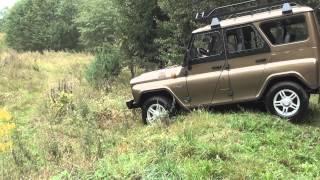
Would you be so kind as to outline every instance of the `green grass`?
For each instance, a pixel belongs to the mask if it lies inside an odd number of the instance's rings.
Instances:
[[[317,128],[288,123],[268,115],[258,113],[242,112],[221,114],[198,111],[184,117],[179,117],[176,122],[169,127],[158,126],[152,127],[140,127],[129,130],[128,134],[115,146],[111,149],[106,158],[101,160],[97,169],[90,177],[101,178],[101,176],[106,177],[116,177],[131,178],[142,177],[156,179],[196,179],[219,178],[242,179],[251,178],[274,179],[285,179],[289,178],[298,179],[307,179],[319,177],[319,162],[320,148],[319,144],[320,138],[318,137],[319,129]]]
[[[170,125],[161,124],[149,127],[141,123],[140,112],[127,110],[124,101],[132,97],[128,86],[129,74],[126,69],[120,75],[112,90],[108,93],[91,88],[83,77],[83,73],[89,62],[93,59],[91,55],[56,52],[34,53],[24,53],[20,54],[9,50],[4,50],[0,56],[0,98],[0,107],[6,107],[13,115],[17,128],[12,134],[11,139],[14,145],[10,151],[1,153],[0,169],[3,179],[49,179],[187,179],[315,179],[320,177],[320,107],[317,103],[318,98],[314,95],[311,100],[310,111],[303,123],[295,124],[287,122],[256,109],[248,108],[234,108],[227,110],[215,110],[209,111],[199,110],[176,117]],[[66,93],[59,90],[59,84],[68,86]]]

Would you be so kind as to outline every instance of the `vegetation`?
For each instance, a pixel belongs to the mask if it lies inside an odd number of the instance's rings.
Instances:
[[[4,8],[6,9],[0,10],[0,32],[3,32],[4,31],[5,23],[5,17],[7,12],[7,8]]]
[[[79,33],[73,21],[77,13],[76,0],[20,0],[9,12],[6,18],[6,24],[5,31],[7,35],[6,38],[8,45],[14,49],[23,51],[26,50],[36,51],[53,50],[58,50],[77,49]]]
[[[194,23],[194,16],[196,12],[204,10],[228,3],[240,2],[237,0],[230,0],[226,2],[220,0],[212,1],[208,0],[198,1],[170,0],[93,0],[89,1],[81,0],[19,0],[17,4],[7,13],[5,20],[5,31],[7,35],[7,44],[11,47],[17,50],[29,50],[33,51],[56,50],[87,50],[93,53],[97,49],[113,46],[118,49],[124,58],[123,63],[130,68],[131,74],[134,77],[138,68],[151,69],[173,64],[180,63],[184,55],[184,51],[190,38],[190,34],[193,29],[203,24]],[[318,0],[309,0],[304,2],[313,6],[317,4]]]
[[[301,124],[293,124],[269,115],[262,109],[240,106],[209,110],[199,110],[178,116],[168,123],[147,127],[141,122],[140,112],[128,110],[124,102],[131,97],[129,79],[137,74],[137,68],[142,71],[181,62],[186,45],[192,30],[199,25],[193,21],[194,13],[199,10],[234,1],[143,0],[21,0],[0,19],[0,28],[4,28],[5,33],[0,35],[0,179],[185,179],[314,179],[320,177],[320,137],[320,106],[317,102],[318,97],[312,96],[309,115]],[[314,6],[319,0],[304,1]]]
[[[118,50],[111,47],[112,48],[107,49],[103,49],[96,53],[95,60],[91,63],[86,72],[86,78],[90,84],[91,83],[94,87],[101,88],[99,89],[104,88],[108,89],[111,87],[111,83],[115,80],[114,78],[118,76],[120,74],[121,68],[119,58],[120,60],[119,52],[115,52]]]
[[[86,48],[87,50],[94,51],[97,49],[100,49],[106,46],[117,44],[116,39],[117,39],[117,35],[119,28],[118,20],[119,16],[118,11],[114,2],[109,0],[108,1],[102,0],[89,0],[91,1],[82,0],[78,7],[79,11],[78,15],[75,20],[75,23],[78,29],[81,36],[80,37],[81,46]]]
[[[1,90],[0,99],[0,132],[1,136],[0,145],[0,170],[2,179],[45,179],[49,178],[58,179],[137,179],[141,178],[150,179],[201,179],[216,178],[239,179],[251,178],[274,179],[310,179],[319,177],[319,145],[320,107],[317,103],[317,97],[313,97],[308,118],[301,124],[293,124],[265,114],[263,110],[237,107],[225,111],[218,109],[211,111],[199,110],[176,118],[168,124],[161,124],[150,127],[144,126],[141,121],[139,112],[128,111],[124,103],[131,95],[128,83],[130,76],[129,70],[123,70],[113,84],[113,88],[107,93],[103,90],[92,88],[84,78],[85,72],[90,63],[94,59],[93,55],[82,53],[48,52],[38,53],[18,53],[12,50],[3,49],[0,55],[0,86]]]

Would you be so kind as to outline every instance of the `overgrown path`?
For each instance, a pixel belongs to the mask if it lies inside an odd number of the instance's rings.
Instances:
[[[82,75],[84,68],[92,59],[92,55],[82,54],[75,54],[60,52],[45,52],[44,54],[36,53],[18,53],[12,50],[2,50],[0,53],[0,91],[0,108],[3,108],[10,112],[13,118],[15,124],[16,130],[21,137],[19,137],[19,142],[15,142],[15,145],[26,142],[36,142],[33,144],[27,144],[28,152],[34,152],[38,151],[37,142],[38,138],[42,134],[38,134],[39,128],[43,128],[47,122],[43,122],[42,119],[46,103],[50,101],[50,95],[53,89],[55,89],[62,83],[66,83],[74,85],[78,85],[83,79],[83,75]],[[10,162],[14,161],[12,156],[8,151],[3,161]]]
[[[19,123],[28,123],[30,119],[34,118],[34,114],[39,107],[50,94],[50,89],[55,88],[59,85],[59,82],[66,81],[74,84],[79,83],[82,79],[83,66],[89,63],[92,58],[90,55],[80,54],[45,52],[44,54],[34,53],[25,53],[19,54],[14,51],[9,50],[1,53],[1,62],[0,60],[1,70],[0,85],[2,93],[1,104],[10,109]]]

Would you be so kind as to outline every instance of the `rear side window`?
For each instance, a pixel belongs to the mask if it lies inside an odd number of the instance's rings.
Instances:
[[[265,47],[265,43],[262,39],[260,35],[250,26],[244,26],[246,27],[242,27],[234,29],[227,30],[226,33],[227,49],[229,54],[241,53],[243,52],[254,51],[258,49],[261,49]]]
[[[264,23],[261,24],[261,28],[262,30],[266,35],[272,44],[277,45],[285,44],[290,43],[306,40],[308,37],[308,30],[305,18],[304,16],[295,16],[297,17],[292,17],[285,19],[272,21]]]

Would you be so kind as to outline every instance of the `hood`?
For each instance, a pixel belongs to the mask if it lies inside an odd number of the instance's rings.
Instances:
[[[130,84],[133,85],[150,82],[162,80],[171,79],[176,78],[180,76],[183,68],[182,66],[174,66],[176,67],[171,67],[164,69],[156,71],[145,73],[131,80]]]

